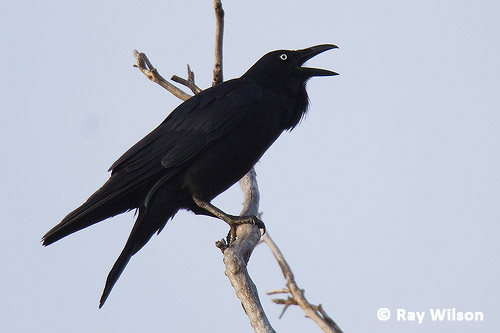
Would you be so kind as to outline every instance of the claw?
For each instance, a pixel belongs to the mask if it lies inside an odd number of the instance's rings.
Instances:
[[[230,231],[229,231],[227,236],[226,238],[228,246],[229,248],[236,239],[236,231],[237,225],[231,225],[230,227]]]
[[[228,246],[232,246],[231,245],[236,239],[237,238],[236,233],[237,226],[241,225],[242,224],[251,224],[251,225],[259,227],[259,229],[263,229],[263,234],[265,234],[266,230],[266,228],[264,222],[257,217],[253,215],[249,215],[251,216],[238,216],[233,217],[233,219],[229,221],[225,221],[230,225],[230,230],[226,238]]]
[[[254,223],[252,224],[257,226],[261,229],[263,229],[263,234],[265,234],[266,230],[266,228],[264,222],[257,217],[256,216],[252,216],[253,221]]]
[[[236,227],[241,224],[251,224],[257,226],[261,229],[263,229],[263,233],[265,234],[266,230],[264,223],[258,217],[254,215],[242,216],[235,216],[224,213],[224,212],[210,203],[199,199],[193,196],[193,200],[196,205],[212,214],[213,216],[218,218],[224,221],[229,224],[231,228],[227,238],[229,247],[236,239]]]

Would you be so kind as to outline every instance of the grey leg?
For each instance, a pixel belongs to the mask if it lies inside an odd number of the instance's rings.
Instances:
[[[194,197],[193,199],[197,206],[209,212],[218,218],[224,221],[229,225],[231,229],[228,235],[228,243],[231,244],[236,238],[236,226],[243,224],[251,224],[257,226],[265,231],[265,226],[263,222],[254,215],[246,216],[235,216],[227,214],[221,210],[210,203],[200,200]]]

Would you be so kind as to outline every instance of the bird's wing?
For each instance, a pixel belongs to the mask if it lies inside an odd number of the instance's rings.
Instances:
[[[235,128],[238,123],[250,112],[258,106],[263,93],[262,89],[257,85],[245,79],[236,79],[208,89],[186,101],[178,107],[153,131],[122,155],[110,168],[113,172],[123,169],[129,173],[138,170],[144,171],[157,168],[161,164],[165,168],[173,168],[181,165],[189,161],[213,142]]]

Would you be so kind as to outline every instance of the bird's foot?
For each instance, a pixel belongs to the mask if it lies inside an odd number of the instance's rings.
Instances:
[[[266,228],[264,222],[257,217],[253,215],[248,216],[231,216],[231,219],[226,220],[230,227],[230,230],[226,238],[228,247],[232,245],[232,244],[236,239],[236,230],[239,225],[246,224],[250,224],[254,226],[258,226],[261,230],[262,228],[265,235]]]
[[[265,232],[266,230],[264,223],[258,217],[254,215],[240,216],[236,216],[227,214],[218,208],[213,205],[209,202],[193,197],[194,203],[200,208],[208,212],[210,216],[216,217],[224,221],[230,226],[230,230],[225,240],[223,240],[216,242],[216,246],[220,248],[223,251],[229,247],[233,244],[237,237],[236,230],[239,225],[246,224],[250,224],[254,226],[257,226]]]

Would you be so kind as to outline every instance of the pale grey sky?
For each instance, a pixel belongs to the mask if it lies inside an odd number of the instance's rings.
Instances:
[[[241,76],[263,53],[280,48],[296,49],[329,42],[341,47],[317,57],[310,63],[339,72],[341,76],[312,79],[308,85],[312,108],[298,129],[281,137],[256,167],[262,195],[261,208],[268,229],[283,251],[311,302],[321,303],[346,332],[498,332],[500,303],[499,230],[500,208],[500,65],[499,25],[500,5],[499,1],[261,1],[226,1],[225,79]],[[181,102],[146,79],[133,65],[132,49],[144,51],[164,76],[185,75],[185,63],[190,63],[202,88],[210,85],[213,56],[214,15],[211,1],[24,1],[5,2],[0,15],[0,30],[2,74],[0,81],[1,137],[0,198],[3,203],[0,331],[4,332],[217,332],[223,329],[236,332],[252,331],[226,277],[215,241],[227,233],[224,223],[182,212],[130,262],[102,310],[96,308],[107,275],[124,244],[134,221],[132,212],[98,224],[43,249],[39,238],[108,179],[107,168],[129,147],[154,128]],[[320,332],[299,309],[292,308],[278,321],[281,310],[264,292],[285,286],[278,266],[264,245],[257,248],[249,266],[270,320],[278,332]],[[428,309],[455,308],[459,311],[483,311],[484,322],[432,322]],[[377,310],[383,308],[427,312],[423,323],[377,320]],[[240,212],[242,199],[237,187],[217,198],[216,203],[229,212]]]

